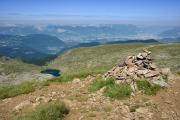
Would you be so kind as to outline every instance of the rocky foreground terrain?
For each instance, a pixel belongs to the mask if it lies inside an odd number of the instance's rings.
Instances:
[[[180,77],[174,76],[174,80],[171,83],[169,88],[161,90],[156,96],[149,96],[138,94],[136,96],[132,96],[128,99],[122,100],[113,100],[103,95],[102,90],[100,90],[94,93],[89,92],[88,88],[93,80],[94,76],[88,76],[85,80],[81,81],[79,79],[75,79],[71,82],[63,83],[53,83],[49,86],[42,89],[29,94],[26,94],[11,98],[1,100],[0,105],[0,116],[1,120],[9,120],[13,118],[17,115],[25,113],[31,110],[36,106],[42,103],[54,101],[59,100],[64,101],[70,108],[70,112],[65,118],[65,120],[179,120],[180,118]]]
[[[32,110],[37,106],[43,103],[48,103],[59,100],[64,102],[69,107],[70,111],[68,115],[63,119],[68,120],[179,120],[180,118],[180,76],[171,74],[169,68],[158,68],[155,64],[150,57],[150,51],[144,49],[144,51],[134,56],[128,56],[126,60],[121,64],[118,65],[111,70],[104,74],[94,75],[90,75],[83,79],[75,78],[71,81],[64,83],[50,83],[50,85],[37,90],[31,93],[17,96],[12,98],[7,98],[0,101],[0,116],[1,120],[9,120],[14,118],[15,116],[24,114]],[[126,83],[131,85],[131,87],[133,91],[130,97],[125,99],[121,100],[112,99],[104,95],[104,87],[94,92],[90,91],[89,88],[92,84],[95,79],[100,76],[104,76],[104,80],[109,77],[116,79],[116,84],[122,84]],[[134,86],[132,86],[131,84],[135,85],[135,80],[145,79],[151,83],[161,86],[163,88],[155,95],[145,95]],[[167,76],[168,81],[164,81],[167,80],[162,76]]]

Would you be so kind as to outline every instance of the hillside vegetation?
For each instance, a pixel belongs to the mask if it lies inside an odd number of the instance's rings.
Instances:
[[[27,64],[23,62],[20,60],[16,59],[12,59],[4,56],[0,56],[0,75],[3,74],[7,75],[13,73],[29,72],[33,70],[40,70],[40,67],[35,65]]]
[[[166,66],[164,67],[169,67],[175,72],[176,72],[180,71],[180,62],[179,64],[180,58],[180,43],[133,43],[129,44],[124,44],[106,45],[102,45],[94,47],[84,48],[79,48],[70,50],[61,55],[53,61],[51,61],[48,65],[48,67],[59,69],[62,71],[62,77],[63,75],[76,76],[80,76],[86,74],[86,75],[91,74],[103,73],[110,69],[117,64],[121,62],[125,59],[127,55],[131,55],[136,54],[142,50],[144,48],[148,48],[151,52],[152,50],[152,55],[156,64],[161,67]]]

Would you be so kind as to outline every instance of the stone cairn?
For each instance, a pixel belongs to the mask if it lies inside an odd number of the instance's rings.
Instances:
[[[167,83],[163,82],[162,80],[162,76],[167,75],[170,73],[170,69],[168,68],[164,68],[160,69],[153,63],[150,54],[151,56],[151,52],[146,49],[142,49],[144,50],[140,53],[136,55],[130,56],[127,57],[123,64],[120,64],[114,67],[109,71],[106,73],[104,75],[105,78],[109,78],[111,77],[116,79],[117,80],[116,83],[127,83],[131,84],[133,81],[140,80],[145,79],[143,80],[148,80],[156,84],[156,83],[162,86],[167,86]]]

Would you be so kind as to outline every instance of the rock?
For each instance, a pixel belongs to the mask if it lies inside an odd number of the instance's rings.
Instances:
[[[140,52],[136,57],[141,60],[143,59],[143,57]]]
[[[155,80],[160,80],[160,76],[156,76],[151,79],[154,80],[157,81]]]
[[[138,66],[139,66],[144,62],[141,60],[139,60],[134,63]]]
[[[147,69],[143,69],[145,70],[139,70],[135,73],[138,75],[144,75],[148,73],[150,71]]]
[[[106,88],[106,86],[105,86],[103,87],[99,90],[101,93],[103,93]]]
[[[35,107],[41,104],[39,103],[41,102],[36,102],[31,105],[34,107]]]
[[[132,56],[128,56],[125,61],[125,64],[128,65],[133,65],[134,63],[133,64],[134,57]]]
[[[164,75],[168,75],[170,72],[170,68],[161,68],[161,73]]]
[[[35,100],[36,102],[40,102],[44,100],[46,98],[43,96],[39,96],[41,97],[37,97]]]
[[[45,103],[51,102],[52,100],[52,98],[48,97],[47,96],[44,100]]]
[[[3,103],[8,103],[12,101],[12,98],[7,98],[1,101],[5,102]]]
[[[143,107],[139,107],[141,108],[137,108],[136,111],[136,112],[141,113],[143,114],[148,113],[148,109]]]
[[[145,52],[144,52],[140,54],[142,55],[141,56],[144,58],[145,58],[149,55]]]
[[[136,84],[132,82],[130,85],[131,88],[133,92],[137,91],[137,85]]]
[[[152,63],[150,64],[149,65],[151,69],[156,69],[158,67],[154,64]]]
[[[161,117],[163,119],[168,119],[168,114],[164,112],[162,112]]]
[[[79,78],[75,78],[72,82],[73,83],[79,83],[81,80]]]
[[[159,75],[159,71],[149,71],[148,73],[144,75],[146,79],[147,78],[157,76]]]
[[[151,82],[162,87],[168,87],[169,85],[165,82],[161,80],[154,80]]]
[[[19,104],[12,109],[15,111],[19,111],[26,107],[27,106],[31,104],[32,103],[28,100],[27,100],[25,101],[24,101]]]
[[[150,50],[149,52],[146,48],[142,50],[148,54],[151,54]]]
[[[55,91],[51,92],[52,96],[54,96],[58,93],[57,92],[53,92]]]

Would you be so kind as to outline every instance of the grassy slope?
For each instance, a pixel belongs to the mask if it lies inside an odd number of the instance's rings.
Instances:
[[[167,43],[163,44],[157,43],[150,44],[142,43],[130,43],[132,44],[127,44],[107,45],[103,45],[94,47],[84,48],[79,48],[70,50],[61,55],[53,61],[49,63],[48,67],[51,67],[62,70],[63,75],[64,74],[78,74],[97,73],[101,73],[105,72],[110,69],[115,65],[122,61],[127,57],[125,56],[136,54],[142,50],[142,48],[148,48],[152,51],[152,55],[155,60],[155,61],[160,67],[166,66],[170,67],[173,71],[180,71],[180,62],[179,64],[180,58],[180,43]]]
[[[0,71],[1,75],[3,73],[7,75],[12,73],[16,73],[29,72],[33,70],[40,70],[40,67],[39,67],[35,65],[27,64],[19,60],[15,59],[8,58],[3,56],[0,56]]]

